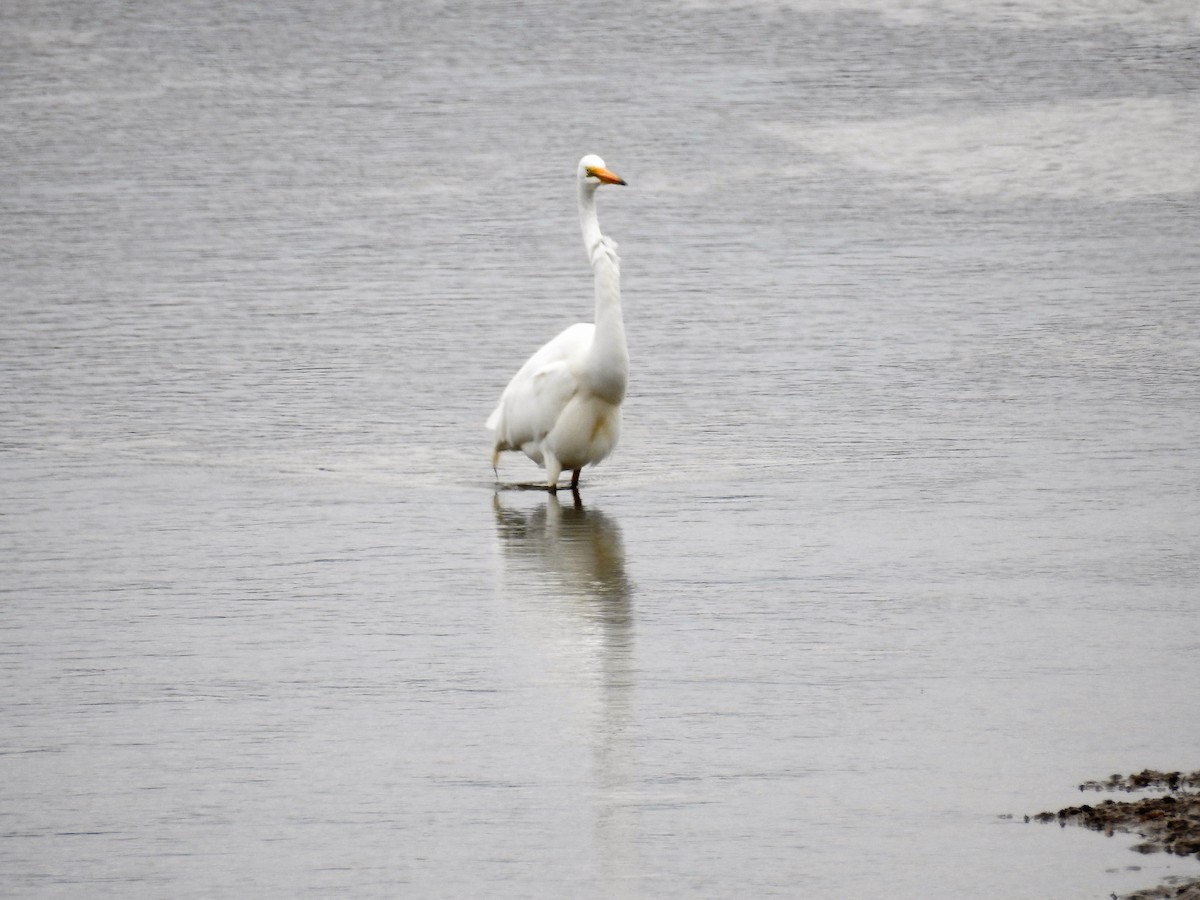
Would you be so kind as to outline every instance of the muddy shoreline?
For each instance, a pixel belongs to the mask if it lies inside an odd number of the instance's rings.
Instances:
[[[1042,812],[1026,819],[1044,823],[1057,821],[1062,828],[1072,824],[1103,832],[1109,837],[1118,832],[1140,835],[1144,840],[1131,849],[1144,854],[1161,852],[1200,858],[1200,771],[1188,773],[1145,770],[1129,776],[1113,775],[1102,781],[1089,781],[1078,786],[1081,792],[1121,792],[1162,791],[1163,795],[1132,800],[1105,799],[1098,803],[1067,807],[1054,812]],[[1127,895],[1120,900],[1155,900],[1160,897],[1178,900],[1200,900],[1200,877],[1170,879],[1164,884]]]

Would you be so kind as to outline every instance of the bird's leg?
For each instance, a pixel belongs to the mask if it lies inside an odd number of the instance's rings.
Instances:
[[[561,471],[561,464],[555,455],[545,450],[544,455],[544,462],[547,473],[548,490],[554,494],[557,490],[557,484]]]
[[[581,471],[581,469],[577,468],[573,470],[571,482],[571,488],[573,492],[577,492]]]

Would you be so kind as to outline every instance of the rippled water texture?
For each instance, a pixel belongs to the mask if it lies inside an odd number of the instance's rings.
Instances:
[[[1195,861],[1133,855],[1129,840],[1024,823],[1022,816],[1075,801],[1074,784],[1118,772],[1198,767],[1200,519],[1200,18],[1190,2],[714,2],[506,5],[417,2],[128,4],[14,0],[0,17],[0,894],[17,897],[1005,897],[1098,898],[1197,871]],[[483,422],[512,371],[546,338],[591,314],[591,283],[578,234],[572,171],[583,152],[599,152],[630,184],[600,193],[601,225],[620,245],[632,374],[621,448],[584,478],[581,498],[496,487]],[[510,454],[497,475],[503,486],[539,480],[532,462]]]

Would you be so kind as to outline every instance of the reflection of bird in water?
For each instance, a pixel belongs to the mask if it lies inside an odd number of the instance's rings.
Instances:
[[[534,508],[517,509],[504,505],[496,493],[493,502],[502,567],[500,585],[509,610],[514,658],[530,667],[531,679],[548,698],[547,724],[566,741],[563,750],[570,752],[573,735],[587,735],[592,762],[591,781],[580,786],[593,807],[596,847],[603,870],[613,883],[620,883],[637,869],[637,855],[628,800],[637,783],[631,754],[634,686],[632,583],[626,572],[621,528],[616,520],[594,509],[585,509],[577,493],[566,506],[554,495],[517,495],[538,498]]]
[[[595,322],[572,325],[535,352],[510,380],[486,425],[494,431],[493,468],[497,466],[500,452],[520,450],[546,470],[548,489],[555,492],[561,471],[572,470],[571,489],[577,489],[582,466],[598,463],[610,454],[618,442],[621,425],[621,404],[625,396],[629,363],[621,308],[619,263],[616,243],[601,235],[594,196],[601,184],[626,184],[621,178],[608,170],[600,157],[589,155],[580,160],[577,171],[579,208],[584,244],[593,270],[595,294]]]
[[[618,523],[598,510],[585,508],[577,494],[573,494],[571,505],[564,506],[554,497],[526,512],[503,506],[497,493],[493,501],[501,547],[506,559],[513,563],[537,563],[538,592],[602,601],[613,623],[629,620],[630,583],[626,574],[622,536]]]

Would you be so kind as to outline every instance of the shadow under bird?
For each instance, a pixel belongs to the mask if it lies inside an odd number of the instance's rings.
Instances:
[[[621,406],[626,393],[629,362],[621,307],[619,262],[616,243],[601,233],[596,210],[595,192],[603,184],[626,184],[596,155],[582,157],[577,170],[579,209],[584,246],[593,272],[595,295],[595,323],[578,323],[567,328],[535,352],[511,379],[486,423],[494,433],[492,465],[496,469],[501,451],[520,451],[546,470],[548,490],[556,491],[561,472],[572,471],[571,488],[576,491],[582,467],[604,460],[617,445],[621,427]]]

